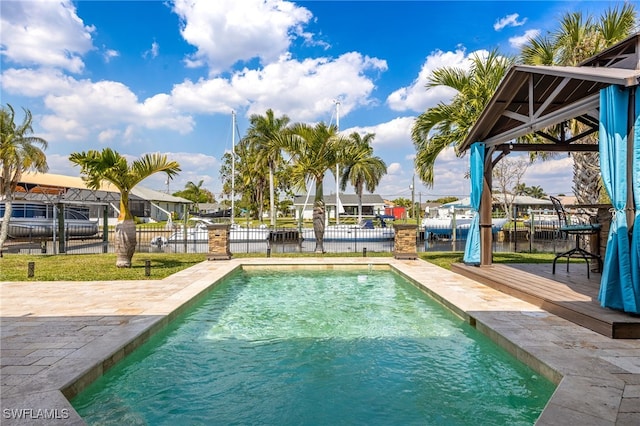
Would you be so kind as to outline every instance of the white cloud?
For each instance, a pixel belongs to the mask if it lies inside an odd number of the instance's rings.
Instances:
[[[186,41],[197,48],[197,52],[186,60],[188,66],[207,66],[213,74],[227,69],[239,61],[248,61],[258,57],[263,64],[277,60],[280,55],[287,52],[293,38],[299,36],[308,40],[311,36],[303,31],[302,26],[309,22],[312,16],[306,8],[300,7],[291,2],[279,0],[244,0],[240,2],[236,0],[199,1],[195,0],[176,0],[172,9],[184,21],[180,32]]]
[[[152,58],[152,59],[157,57],[159,53],[159,44],[155,41],[151,44],[151,48],[143,53],[143,58],[147,58],[148,57]]]
[[[103,57],[106,63],[109,63],[111,59],[119,56],[120,55],[118,51],[111,49],[106,49],[104,53],[103,52]]]
[[[165,94],[158,94],[142,101],[124,84],[112,81],[93,82],[87,79],[78,80],[54,70],[19,70],[9,69],[2,74],[3,89],[15,94],[36,97],[43,97],[45,105],[52,114],[42,117],[41,125],[52,139],[82,140],[88,138],[90,134],[125,126],[132,126],[124,135],[133,135],[134,128],[141,127],[152,129],[165,128],[183,133],[190,132],[195,124],[192,117],[180,111],[173,103],[173,99]]]
[[[518,22],[519,14],[515,13],[506,16],[497,20],[494,26],[494,30],[499,31],[506,27],[515,27],[524,25],[528,19],[524,18]]]
[[[95,28],[91,26],[85,26],[76,13],[76,8],[70,0],[43,0],[41,1],[3,1],[0,19],[0,38],[2,42],[0,51],[7,60],[17,64],[30,66],[34,65],[61,68],[76,73],[82,72],[84,65],[81,56],[93,48],[91,34]]]
[[[387,70],[386,62],[354,53],[347,53],[335,59],[325,58],[308,59],[301,61],[291,59],[288,55],[284,55],[276,62],[267,65],[261,69],[244,69],[233,74],[230,79],[218,78],[202,79],[196,82],[186,81],[174,86],[171,94],[174,104],[190,111],[205,113],[219,112],[226,113],[231,109],[247,106],[247,114],[262,114],[270,107],[277,114],[286,114],[294,121],[308,121],[326,117],[327,113],[333,108],[333,99],[341,99],[341,112],[347,114],[356,107],[372,102],[369,97],[375,86],[372,80],[365,74],[369,71],[377,72]]]
[[[307,121],[325,119],[332,109],[334,99],[340,98],[343,115],[359,106],[374,102],[369,98],[375,86],[368,74],[386,70],[386,62],[354,53],[347,53],[337,58],[320,58],[298,61],[284,56],[277,62],[258,70],[245,69],[232,74],[229,79],[221,78],[202,79],[196,82],[187,80],[174,86],[170,94],[159,93],[142,100],[128,87],[119,82],[105,80],[96,82],[86,79],[76,79],[53,69],[8,69],[2,75],[2,89],[12,94],[33,97],[42,97],[49,114],[43,117],[42,126],[52,139],[81,140],[92,136],[101,141],[116,130],[124,135],[123,141],[132,140],[139,128],[156,129],[162,128],[184,133],[190,133],[196,124],[192,114],[228,113],[232,109],[245,108],[248,114],[263,113],[270,107],[279,114],[288,114],[293,121]],[[124,126],[131,126],[126,132]]]
[[[541,30],[535,29],[527,30],[523,35],[509,38],[509,42],[512,47],[519,49],[528,42],[532,39],[534,39],[539,36]]]
[[[567,195],[573,195],[572,187],[573,183],[573,159],[565,154],[561,154],[554,158],[544,161],[538,160],[529,166],[522,179],[527,186],[540,186],[548,194],[556,194],[563,193]]]
[[[353,127],[340,132],[347,135],[353,132],[357,132],[361,134],[372,133],[376,135],[372,144],[374,148],[390,147],[394,148],[407,147],[412,147],[412,142],[410,137],[412,127],[416,117],[399,117],[387,122],[373,126],[361,127]]]
[[[402,171],[402,167],[400,163],[395,162],[388,165],[387,170],[387,174],[389,175],[393,175],[400,174]]]
[[[427,82],[434,70],[445,67],[455,67],[463,69],[468,69],[470,65],[469,57],[466,53],[464,49],[460,48],[454,52],[449,51],[447,52],[439,51],[432,52],[426,59],[418,75],[410,86],[400,88],[388,96],[387,103],[392,110],[399,111],[404,111],[409,110],[418,112],[422,112],[427,109],[436,105],[440,102],[445,102],[451,99],[455,94],[455,90],[445,87],[436,87],[428,89],[426,87]],[[481,53],[481,51],[473,53]]]
[[[117,130],[113,129],[107,129],[100,132],[99,132],[98,136],[98,140],[101,144],[102,143],[108,142],[113,140],[121,133]]]

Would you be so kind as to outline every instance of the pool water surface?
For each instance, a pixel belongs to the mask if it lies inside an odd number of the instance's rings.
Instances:
[[[237,271],[226,278],[210,294],[86,389],[71,402],[88,424],[204,424],[308,424],[423,424],[464,425],[474,424],[533,425],[556,387],[497,346],[492,341],[391,270],[347,270]]]

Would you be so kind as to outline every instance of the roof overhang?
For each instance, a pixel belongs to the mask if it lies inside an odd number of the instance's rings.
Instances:
[[[612,84],[628,87],[638,85],[640,78],[640,70],[633,70],[613,68],[537,66],[516,65],[510,69],[487,106],[471,130],[461,146],[461,151],[467,150],[473,142],[482,141],[489,145],[502,144],[574,118],[596,127],[598,122],[599,98],[600,90]]]
[[[516,65],[510,68],[486,107],[460,146],[461,153],[468,150],[473,143],[481,141],[490,146],[494,146],[507,143],[513,144],[517,139],[571,119],[577,119],[593,132],[597,131],[599,120],[599,94],[601,89],[611,85],[627,87],[637,86],[640,81],[640,32],[576,66],[540,66]],[[568,151],[576,150],[574,142],[580,138],[576,136],[572,140],[554,141],[559,148],[564,148]],[[532,146],[530,150],[538,150]]]

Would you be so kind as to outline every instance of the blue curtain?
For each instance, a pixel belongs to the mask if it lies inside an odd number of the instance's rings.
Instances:
[[[635,204],[635,217],[633,227],[633,232],[630,251],[632,280],[633,286],[637,296],[640,291],[640,87],[636,87],[635,94],[635,112],[634,135],[633,159],[632,181]]]
[[[601,306],[635,313],[639,312],[640,301],[637,289],[633,288],[631,271],[630,244],[625,210],[627,198],[627,131],[629,99],[629,92],[622,88],[612,85],[600,91],[600,106],[599,145],[601,172],[604,185],[612,202],[614,211],[607,243],[599,295]]]
[[[470,194],[470,202],[473,215],[465,247],[465,251],[463,259],[465,264],[480,265],[480,243],[479,210],[483,187],[484,179],[485,144],[478,141],[471,145],[470,166],[470,185],[471,189]]]

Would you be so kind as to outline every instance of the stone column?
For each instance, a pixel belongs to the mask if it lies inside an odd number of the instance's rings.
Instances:
[[[208,234],[208,253],[207,260],[227,260],[231,259],[230,244],[230,224],[213,224],[207,226]]]
[[[399,259],[417,259],[416,242],[416,235],[417,226],[413,224],[394,224],[395,233],[394,246],[394,258]]]

